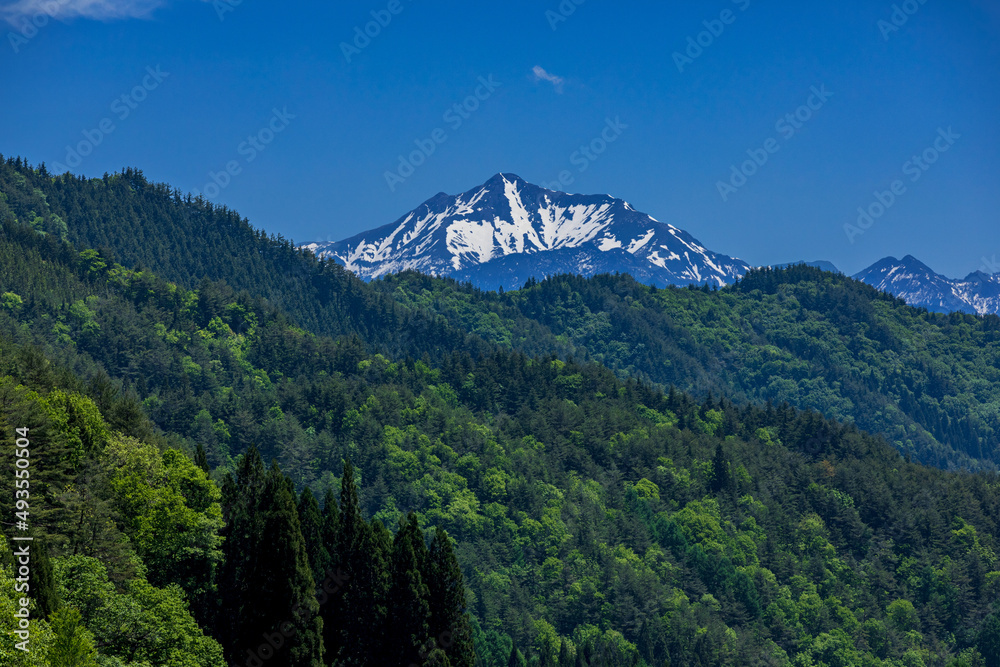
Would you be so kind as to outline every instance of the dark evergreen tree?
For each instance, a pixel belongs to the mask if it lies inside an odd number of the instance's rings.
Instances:
[[[324,520],[315,497],[311,490],[306,486],[300,495],[298,506],[299,519],[309,561],[315,582],[320,585],[326,578],[331,566],[331,559],[326,546],[324,531]]]
[[[220,583],[222,604],[217,625],[229,662],[246,662],[252,655],[263,661],[270,656],[281,656],[280,664],[290,667],[323,667],[322,621],[319,616],[314,584],[293,496],[289,492],[286,479],[276,465],[266,474],[258,452],[252,447],[240,462],[236,478],[225,480],[224,497],[228,527],[225,548],[226,561]]]
[[[227,662],[240,662],[243,650],[249,650],[242,627],[256,615],[252,586],[252,576],[259,572],[258,559],[260,545],[265,539],[263,518],[259,512],[260,496],[263,490],[266,474],[263,462],[256,447],[252,447],[240,458],[235,477],[227,476],[223,485],[223,511],[226,522],[223,566],[220,571],[219,582],[220,607],[215,619],[215,635],[226,651]]]
[[[336,568],[338,564],[336,559],[339,552],[338,538],[340,530],[340,509],[334,492],[328,488],[324,496],[324,501],[322,511],[322,533],[324,546],[329,558],[330,568]]]
[[[196,448],[194,461],[196,465],[208,474],[211,474],[211,468],[209,464],[206,451],[202,443],[199,442]]]
[[[260,546],[258,589],[255,603],[264,613],[266,623],[255,636],[277,637],[275,633],[290,634],[282,629],[290,624],[296,629],[285,641],[285,645],[275,649],[276,655],[285,654],[279,663],[293,667],[323,667],[322,620],[319,615],[319,606],[315,596],[315,585],[293,495],[289,489],[288,481],[275,463],[269,472],[261,499],[260,511],[264,518],[265,540]]]
[[[46,540],[35,538],[31,548],[31,568],[29,578],[29,589],[36,605],[34,613],[37,617],[47,618],[58,609],[59,603],[55,580]]]
[[[511,649],[507,663],[507,667],[521,667],[523,663],[523,659],[520,653],[517,648],[516,641],[512,643]]]
[[[1000,665],[1000,612],[996,612],[987,617],[982,624],[977,634],[977,648],[985,660],[987,665]]]
[[[573,660],[570,652],[569,645],[565,638],[562,638],[560,645],[560,649],[558,663],[560,667],[573,667]]]
[[[430,636],[443,645],[453,667],[472,667],[476,661],[475,649],[466,604],[464,578],[449,537],[445,531],[437,527],[429,551],[428,583],[430,608]]]
[[[730,463],[721,442],[718,442],[712,461],[710,489],[713,493],[718,493],[731,490],[733,486],[732,476],[730,469]]]
[[[345,583],[339,603],[327,604],[324,616],[325,638],[329,661],[347,666],[370,664],[371,656],[381,655],[389,648],[383,640],[386,619],[385,598],[388,589],[387,556],[382,540],[366,521],[362,515],[351,463],[348,459],[344,464],[341,486],[341,499],[339,533],[337,538],[338,552],[335,558]]]
[[[425,578],[421,571],[421,560],[426,567],[428,558],[423,536],[414,514],[410,513],[407,517],[401,518],[399,528],[392,545],[392,551],[389,593],[387,599],[387,613],[391,621],[386,628],[386,640],[393,648],[393,655],[387,656],[391,664],[409,664],[417,661],[427,644],[429,635],[430,606],[428,601],[430,594]]]

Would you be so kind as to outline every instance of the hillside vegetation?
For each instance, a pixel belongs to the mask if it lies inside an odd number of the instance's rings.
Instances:
[[[806,266],[752,272],[735,285],[720,290],[648,287],[625,275],[592,277],[558,276],[507,294],[482,293],[469,286],[410,273],[389,277],[372,285],[409,307],[432,311],[496,344],[535,354],[557,349],[578,359],[598,361],[626,377],[640,377],[664,387],[672,386],[704,396],[711,392],[742,402],[785,404],[813,410],[885,436],[899,451],[929,465],[946,468],[995,468],[1000,461],[1000,317],[929,313],[847,277]]]
[[[436,363],[456,349],[479,355],[496,345],[530,354],[597,361],[625,376],[706,396],[711,392],[743,403],[790,403],[883,435],[899,450],[922,462],[942,468],[996,469],[1000,458],[1000,317],[926,313],[850,278],[807,267],[753,272],[738,284],[718,291],[649,288],[626,276],[556,277],[507,294],[484,292],[452,282],[407,273],[367,285],[331,262],[319,261],[281,237],[268,237],[235,213],[146,180],[137,169],[95,179],[50,175],[19,160],[0,161],[0,217],[20,222],[134,268],[145,268],[192,290],[206,277],[268,301],[306,331],[327,336],[357,335],[375,350],[395,358],[411,357]]]
[[[908,461],[881,437],[790,405],[754,405],[709,395],[660,388],[583,359],[566,337],[562,355],[480,331],[461,334],[453,351],[405,330],[428,322],[444,336],[463,327],[443,305],[394,303],[428,298],[432,288],[389,297],[327,265],[315,270],[339,276],[380,313],[402,313],[393,326],[359,313],[369,324],[332,336],[310,330],[273,299],[194,274],[185,285],[96,249],[67,243],[46,221],[32,226],[9,206],[0,228],[0,465],[11,470],[16,427],[31,428],[33,528],[50,553],[51,573],[34,588],[37,652],[25,657],[6,636],[0,651],[4,664],[86,664],[191,666],[241,664],[286,622],[294,625],[270,664],[317,667],[330,664],[543,665],[993,665],[1000,659],[1000,525],[1000,480],[994,471],[947,472]],[[725,298],[739,301],[750,283],[730,292],[648,291],[690,300],[691,317]],[[431,281],[448,299],[486,312],[512,296],[480,296],[446,282]],[[10,560],[0,568],[0,622],[9,630],[15,604]],[[13,537],[13,479],[5,475],[0,499],[3,533]],[[551,337],[549,326],[526,317],[505,323]],[[612,278],[579,282],[602,291]],[[781,301],[762,287],[747,293]],[[708,362],[700,377],[716,376]]]

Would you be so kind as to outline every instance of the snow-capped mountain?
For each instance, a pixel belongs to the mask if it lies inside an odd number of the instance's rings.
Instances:
[[[914,257],[908,255],[901,260],[891,257],[883,259],[853,277],[905,300],[909,305],[926,308],[934,312],[949,312],[956,311],[977,314],[1000,314],[1000,273],[990,275],[978,270],[963,279],[951,279],[935,272]]]
[[[440,193],[395,222],[338,242],[305,245],[317,255],[331,257],[366,280],[409,269],[437,276],[452,276],[487,289],[518,289],[531,277],[538,279],[558,273],[575,273],[587,276],[608,272],[627,272],[642,282],[659,286],[698,283],[729,284],[741,276],[751,267],[744,261],[710,251],[688,233],[633,209],[627,202],[610,196],[568,194],[537,187],[512,174],[498,174],[482,185],[457,196]]]

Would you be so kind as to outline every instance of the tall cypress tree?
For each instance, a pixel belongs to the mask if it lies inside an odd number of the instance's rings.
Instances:
[[[463,575],[454,552],[450,539],[445,531],[438,527],[432,540],[428,558],[428,581],[431,618],[430,633],[445,649],[452,667],[472,667],[477,662],[469,617],[466,611],[466,595]]]
[[[36,538],[33,544],[31,566],[29,578],[29,589],[36,605],[35,615],[41,618],[47,618],[58,609],[59,603],[52,565],[45,539]]]
[[[731,491],[734,486],[730,469],[730,463],[725,453],[722,443],[720,441],[717,445],[712,462],[710,489],[713,493],[727,492]]]
[[[263,461],[254,445],[240,458],[235,477],[227,475],[223,484],[223,508],[226,525],[223,544],[224,560],[219,577],[219,594],[220,606],[215,615],[215,635],[225,649],[227,663],[243,662],[241,651],[249,649],[241,632],[241,627],[254,612],[251,585],[256,582],[251,578],[259,571],[257,561],[260,546],[264,539],[264,522],[258,510],[266,476]]]
[[[324,526],[324,520],[315,497],[311,490],[306,486],[300,495],[297,509],[310,566],[316,583],[321,584],[327,576],[326,572],[330,569],[331,559],[325,543]]]
[[[339,601],[328,602],[324,620],[327,659],[335,664],[348,666],[372,664],[372,656],[379,656],[386,647],[382,638],[385,630],[385,597],[388,586],[384,541],[363,518],[351,463],[348,459],[344,465],[341,486],[341,499],[337,554],[335,559],[345,579],[344,588]]]
[[[338,502],[332,489],[328,488],[324,496],[324,502],[322,510],[322,532],[324,545],[330,559],[330,566],[334,568],[338,567],[337,556],[339,552],[338,539],[340,528],[340,511]]]
[[[521,667],[523,661],[515,641],[512,644],[510,655],[507,663],[508,667]]]
[[[196,449],[194,461],[196,465],[209,475],[211,470],[206,451],[202,443],[199,442]]]
[[[373,520],[370,525],[370,537],[369,548],[372,552],[380,555],[375,572],[377,585],[380,586],[381,596],[376,600],[372,613],[377,622],[381,623],[381,638],[389,637],[390,628],[396,621],[391,616],[389,610],[389,598],[391,583],[391,559],[393,551],[393,535],[383,524],[380,520]],[[369,649],[368,664],[391,664],[391,656],[396,654],[390,641],[378,641]],[[410,659],[404,665],[412,665]]]
[[[323,657],[322,624],[315,595],[315,585],[290,483],[275,462],[270,470],[261,499],[260,511],[265,521],[265,542],[261,544],[260,577],[257,581],[256,604],[264,613],[267,624],[260,628],[260,634],[274,639],[282,634],[292,634],[284,640],[284,646],[275,647],[276,655],[285,654],[277,663],[293,667],[324,667]],[[290,623],[295,629],[294,634],[283,630]]]
[[[428,558],[426,546],[415,515],[411,513],[406,517],[400,519],[400,525],[392,546],[391,579],[387,608],[391,622],[387,627],[387,644],[393,648],[393,654],[388,656],[390,664],[410,664],[418,661],[429,637],[430,619],[429,589],[425,580]]]
[[[276,465],[267,473],[257,449],[252,447],[240,462],[236,477],[226,479],[223,492],[228,527],[224,549],[226,557],[220,583],[222,604],[217,625],[218,633],[226,652],[227,662],[239,664],[247,662],[251,654],[264,661],[273,656],[280,658],[276,663],[290,667],[323,667],[322,623],[315,598],[315,588],[295,503],[286,479]]]
[[[558,663],[560,667],[572,667],[573,661],[569,649],[569,645],[564,637],[561,641]]]

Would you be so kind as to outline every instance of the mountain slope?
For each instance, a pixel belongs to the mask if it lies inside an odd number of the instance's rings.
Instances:
[[[21,220],[54,239],[64,237],[80,247],[101,247],[125,265],[143,265],[192,289],[206,276],[265,299],[303,329],[319,334],[355,336],[367,349],[400,359],[409,356],[436,364],[458,349],[477,357],[500,345],[529,353],[598,361],[620,373],[706,395],[708,391],[740,401],[788,403],[799,408],[811,408],[879,434],[920,461],[942,467],[994,467],[1000,460],[998,448],[1000,384],[996,318],[928,316],[850,278],[808,269],[765,272],[751,282],[759,290],[650,290],[627,276],[586,279],[568,277],[502,296],[412,274],[366,283],[333,262],[322,263],[285,242],[269,238],[235,213],[185,199],[165,185],[149,184],[136,170],[90,180],[71,176],[53,177],[12,158],[0,163],[0,221]],[[139,383],[145,374],[131,369],[129,377]],[[518,268],[516,254],[504,259]],[[176,418],[194,419],[192,412]]]
[[[627,202],[605,195],[573,195],[540,188],[512,174],[497,174],[483,185],[456,196],[440,193],[393,223],[338,242],[305,245],[319,256],[331,257],[366,280],[411,269],[431,275],[456,277],[490,289],[520,287],[528,277],[542,278],[559,273],[575,273],[587,276],[603,272],[627,272],[644,281],[657,285],[701,283],[728,284],[744,274],[749,266],[743,261],[709,251],[688,233],[633,209]]]
[[[911,306],[925,308],[933,312],[964,312],[974,314],[1000,314],[1000,272],[991,276],[981,271],[975,272],[963,279],[951,279],[937,273],[912,256],[908,255],[901,260],[891,257],[884,258],[853,277],[903,299]]]
[[[478,664],[505,667],[516,645],[531,665],[639,667],[666,665],[983,665],[1000,636],[996,599],[1000,490],[995,473],[946,473],[905,461],[879,438],[787,406],[742,407],[621,381],[601,366],[500,351],[476,360],[457,352],[439,367],[365,353],[355,343],[308,334],[294,327],[260,299],[238,297],[209,282],[193,293],[116,264],[93,250],[78,253],[24,225],[0,225],[0,288],[12,294],[0,309],[0,377],[0,423],[47,418],[66,444],[87,448],[95,440],[81,424],[106,429],[83,398],[69,404],[52,386],[54,365],[41,352],[63,354],[64,370],[105,368],[114,380],[134,386],[164,439],[186,449],[203,445],[217,477],[265,466],[261,460],[235,458],[255,443],[297,481],[325,491],[347,490],[332,526],[337,572],[348,572],[346,593],[332,582],[324,618],[349,645],[399,647],[374,630],[363,637],[331,622],[342,608],[357,623],[358,601],[373,600],[370,628],[402,627],[400,576],[362,578],[393,546],[393,564],[426,559],[387,533],[409,510],[417,514],[411,535],[446,528],[466,580]],[[162,562],[173,563],[173,536],[182,547],[194,537],[172,514],[150,523],[146,515],[181,503],[178,488],[193,500],[214,490],[204,473],[180,456],[189,475],[161,480],[153,448],[121,440],[102,465],[112,476],[108,491],[60,521],[93,550],[92,527],[106,532],[98,562],[109,562],[107,549],[154,544]],[[184,601],[178,592],[146,599],[153,617],[100,576],[61,567],[74,545],[57,546],[57,578],[67,591],[96,591],[62,599],[82,607],[104,653],[166,667],[222,667],[219,659],[198,660],[175,636]],[[290,604],[252,604],[293,559],[273,560],[269,570],[237,583],[207,567],[197,571],[250,603],[221,609],[221,620],[253,610],[254,640],[293,619]],[[238,550],[254,526],[228,510],[224,562],[257,553]],[[63,459],[31,426],[40,457],[33,455],[32,492]],[[253,530],[261,547],[299,543],[299,522],[286,513],[287,540],[274,540],[274,511]],[[11,630],[14,593],[10,560],[0,558],[0,629]],[[225,507],[254,485],[228,482],[221,497]],[[220,635],[228,655],[246,657],[248,644]],[[11,517],[13,477],[8,475],[0,506]],[[360,517],[373,519],[371,536],[352,540]],[[276,469],[265,489],[288,496]],[[448,648],[447,630],[419,641]],[[0,464],[11,470],[14,447],[3,447]],[[107,387],[91,385],[97,408],[108,395]],[[276,664],[319,664],[288,659],[289,641]],[[700,290],[657,290],[713,298]],[[209,644],[189,621],[187,635]],[[354,664],[411,664],[361,659]],[[138,527],[119,540],[114,529]],[[150,566],[149,577],[172,574]],[[109,516],[108,499],[121,508]]]
[[[741,401],[783,403],[812,409],[883,435],[900,450],[921,462],[942,467],[995,468],[1000,462],[1000,319],[996,316],[947,315],[923,312],[849,277],[800,265],[780,270],[753,270],[737,284],[720,289],[653,289],[625,276],[560,276],[504,294],[481,292],[453,281],[407,273],[371,283],[410,307],[431,308],[453,322],[496,343],[539,355],[562,344],[573,358],[598,361],[622,374],[700,394],[720,394]]]
[[[34,169],[20,158],[0,158],[0,223],[13,224],[21,222],[40,232],[82,248],[99,249],[105,256],[124,265],[152,270],[158,275],[193,290],[205,279],[224,282],[236,292],[246,291],[280,309],[299,326],[316,333],[333,336],[354,335],[385,354],[420,356],[427,352],[433,360],[460,348],[477,355],[487,349],[481,342],[413,309],[403,309],[334,262],[321,262],[286,239],[258,230],[234,211],[182,193],[164,184],[149,182],[139,170],[131,169],[90,179],[69,174],[54,177],[42,167]]]

